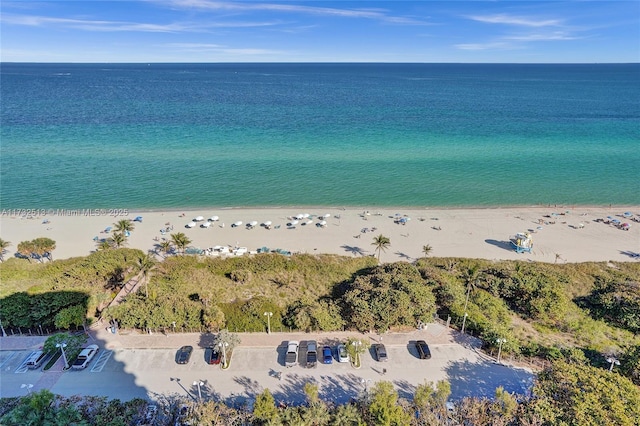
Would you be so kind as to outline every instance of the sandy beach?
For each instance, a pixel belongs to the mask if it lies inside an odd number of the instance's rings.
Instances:
[[[87,255],[96,249],[95,239],[108,238],[107,228],[119,220],[140,217],[125,246],[145,251],[152,250],[164,238],[170,239],[170,233],[184,232],[192,241],[191,246],[204,249],[216,246],[245,247],[252,252],[263,246],[303,253],[329,253],[350,256],[366,256],[376,254],[372,239],[381,234],[390,239],[390,247],[380,255],[383,262],[411,261],[423,256],[422,247],[428,244],[433,248],[429,255],[435,257],[459,257],[493,259],[514,259],[545,262],[638,261],[632,254],[640,252],[640,224],[632,219],[640,217],[640,207],[520,207],[487,209],[389,208],[362,207],[336,208],[323,207],[285,208],[217,208],[177,211],[119,211],[119,217],[108,211],[41,211],[31,215],[20,212],[4,212],[0,220],[0,238],[12,242],[4,258],[12,257],[19,242],[45,236],[56,241],[55,259]],[[534,244],[531,253],[515,253],[508,240],[519,232],[531,232]],[[631,225],[626,231],[609,222],[614,219]],[[199,215],[204,219],[191,228],[185,226]],[[211,222],[208,228],[201,227],[213,216],[218,216],[219,220]],[[246,225],[252,221],[257,223],[251,230]],[[261,224],[271,221],[270,230]],[[321,220],[325,220],[326,226],[317,226]]]

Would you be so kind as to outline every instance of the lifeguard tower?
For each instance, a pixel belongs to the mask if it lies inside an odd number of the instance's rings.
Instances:
[[[516,253],[531,253],[531,248],[532,250],[533,244],[532,237],[530,233],[517,233],[514,237],[510,239],[512,245],[514,246]]]

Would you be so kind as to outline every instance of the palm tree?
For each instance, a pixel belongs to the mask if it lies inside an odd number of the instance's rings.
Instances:
[[[433,249],[429,244],[427,244],[422,247],[422,251],[426,258],[428,256]]]
[[[137,264],[145,284],[145,293],[147,299],[148,297],[148,282],[150,279],[152,270],[156,267],[156,262],[149,254],[139,257]]]
[[[56,248],[56,242],[49,238],[44,237],[40,237],[33,240],[34,248],[35,253],[37,254],[41,261],[46,257],[51,261],[53,260],[51,252]]]
[[[97,250],[106,250],[112,248],[111,242],[110,238],[109,240],[105,239],[102,239],[97,242]]]
[[[390,247],[390,239],[387,237],[381,234],[378,236],[373,238],[374,242],[371,244],[376,247],[375,249],[378,253],[378,261],[380,261],[380,255],[382,251],[386,251],[387,248]]]
[[[31,262],[32,255],[35,251],[35,247],[33,241],[23,241],[18,244],[17,248],[17,252],[28,259],[29,262]]]
[[[162,250],[164,253],[165,257],[171,251],[172,245],[170,241],[165,241],[167,240],[163,241],[158,244],[158,248]]]
[[[115,225],[114,226],[114,232],[124,234],[128,231],[129,232],[133,231],[135,226],[134,225],[132,221],[128,219],[123,219],[113,224]]]
[[[113,248],[119,248],[126,244],[126,238],[123,233],[114,233],[110,239],[109,240],[110,243]]]
[[[175,246],[183,253],[184,253],[185,248],[192,242],[185,234],[180,232],[181,233],[171,234],[172,241]]]
[[[461,333],[464,333],[466,322],[467,312],[467,308],[470,292],[472,288],[476,289],[478,280],[482,272],[476,263],[468,268],[464,275],[464,277],[467,283],[467,288],[464,309],[464,313],[463,322],[461,330]]]
[[[8,247],[12,244],[8,241],[6,241],[0,238],[0,262],[3,262],[4,260],[4,255],[6,251],[7,247]]]

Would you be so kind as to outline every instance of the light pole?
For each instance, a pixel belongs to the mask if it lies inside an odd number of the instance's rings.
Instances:
[[[614,365],[618,365],[619,367],[620,363],[619,360],[612,356],[607,358],[606,357],[606,361],[610,363],[610,366],[609,371],[611,372],[613,369]]]
[[[219,342],[218,345],[221,349],[223,357],[223,368],[226,368],[227,366],[226,351],[226,348],[230,345],[226,342]]]
[[[270,326],[270,319],[273,315],[273,313],[271,312],[264,312],[264,316],[268,317],[267,318],[268,332],[269,335],[271,333]]]
[[[56,347],[61,349],[62,354],[65,366],[65,369],[68,369],[69,367],[68,363],[64,349],[68,345],[65,343],[59,343],[55,345],[57,346]]]
[[[495,341],[499,344],[499,350],[497,358],[497,363],[500,363],[501,356],[501,352],[502,346],[506,341],[506,339],[502,338],[500,338]]]
[[[471,287],[469,281],[467,284],[467,290],[464,309],[463,325],[462,323],[461,333],[464,334],[465,327],[466,323],[466,319],[468,315],[467,313],[467,309],[469,297]]]
[[[26,388],[27,390],[27,391],[28,396],[31,392],[31,388],[35,385],[31,384],[22,384],[21,387],[22,389]]]
[[[194,381],[193,384],[195,386],[197,386],[198,391],[199,401],[202,402],[201,388],[205,383],[199,380],[198,381]]]

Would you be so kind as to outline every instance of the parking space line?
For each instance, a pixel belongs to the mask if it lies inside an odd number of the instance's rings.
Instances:
[[[17,352],[14,352],[0,364],[0,369],[4,367],[4,365],[14,358],[17,354]]]
[[[99,357],[95,362],[93,366],[90,370],[90,372],[94,373],[102,371],[107,361],[109,360],[113,353],[114,352],[110,350],[106,350],[101,353]]]

